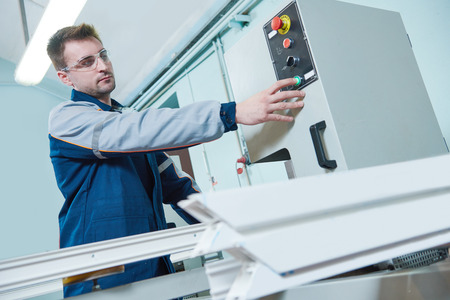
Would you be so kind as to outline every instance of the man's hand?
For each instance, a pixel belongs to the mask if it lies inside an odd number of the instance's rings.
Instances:
[[[258,93],[244,101],[236,105],[236,123],[248,125],[253,125],[270,121],[282,121],[289,122],[293,121],[293,117],[276,114],[273,112],[289,109],[294,109],[303,107],[303,99],[306,94],[302,91],[296,90],[279,92],[280,89],[291,85],[295,85],[296,81],[293,77],[275,82],[270,88]],[[301,101],[289,102],[283,102],[285,99],[297,98]]]

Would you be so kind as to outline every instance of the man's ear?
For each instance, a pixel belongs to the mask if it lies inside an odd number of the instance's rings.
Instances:
[[[63,83],[71,87],[73,87],[73,84],[69,77],[67,73],[63,71],[58,71],[57,74],[62,83]]]

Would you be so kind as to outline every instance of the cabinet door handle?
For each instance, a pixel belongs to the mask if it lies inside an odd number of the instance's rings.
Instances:
[[[327,169],[334,169],[338,166],[335,160],[328,160],[325,154],[325,151],[323,145],[322,139],[320,134],[320,130],[324,130],[326,127],[326,123],[324,120],[322,121],[310,126],[310,131],[315,150],[318,162],[320,167]]]

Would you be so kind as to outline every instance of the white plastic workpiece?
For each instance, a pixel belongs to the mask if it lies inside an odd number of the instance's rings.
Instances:
[[[235,257],[240,266],[233,276],[229,274],[222,276],[220,270],[207,265],[207,273],[210,278],[211,294],[216,295],[215,283],[220,282],[221,290],[217,295],[224,295],[223,285],[229,285],[226,294],[228,299],[252,299],[339,274],[399,256],[449,243],[450,239],[450,220],[447,215],[450,208],[450,182],[448,172],[450,168],[450,154],[425,159],[296,179],[285,182],[192,196],[189,200],[182,202],[180,206],[209,225],[195,249],[196,256],[224,249]],[[237,262],[229,262],[235,267]],[[228,263],[221,262],[222,267]]]

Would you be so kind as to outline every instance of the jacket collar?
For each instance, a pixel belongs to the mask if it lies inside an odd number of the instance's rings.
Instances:
[[[112,106],[110,106],[91,96],[82,92],[81,92],[74,89],[72,90],[71,99],[73,101],[85,101],[93,103],[100,107],[103,111],[109,111],[114,110],[113,107],[115,108],[119,108],[119,109],[123,107],[121,104],[113,99],[111,99]]]

